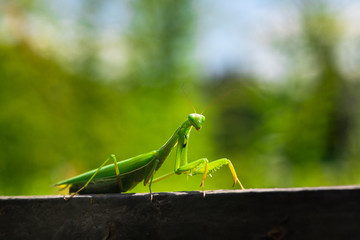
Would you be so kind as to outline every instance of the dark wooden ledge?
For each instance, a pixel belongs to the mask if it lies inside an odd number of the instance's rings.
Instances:
[[[204,199],[201,192],[183,192],[155,193],[153,202],[150,202],[149,194],[113,194],[77,196],[69,201],[64,201],[63,196],[52,196],[0,197],[0,239],[157,239],[273,239],[277,240],[284,239],[327,239],[360,239],[360,186],[348,186],[344,187],[297,188],[287,189],[259,189],[228,191],[208,191]]]

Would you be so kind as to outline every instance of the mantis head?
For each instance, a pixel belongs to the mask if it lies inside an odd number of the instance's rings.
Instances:
[[[204,116],[200,114],[194,113],[192,113],[188,115],[188,118],[190,122],[195,128],[196,130],[200,130],[204,121],[205,121],[205,116]]]

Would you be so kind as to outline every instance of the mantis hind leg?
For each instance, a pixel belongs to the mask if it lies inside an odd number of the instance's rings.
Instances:
[[[187,174],[192,175],[199,174],[203,174],[202,182],[200,186],[202,187],[203,194],[205,197],[204,184],[205,180],[207,176],[207,174],[211,173],[226,165],[228,166],[232,174],[234,182],[233,186],[235,186],[237,182],[244,191],[244,188],[237,176],[235,169],[233,165],[229,159],[223,158],[215,161],[209,162],[206,158],[202,158],[202,159],[197,160],[187,164],[181,166],[173,172],[168,174],[166,174],[150,182],[157,182],[162,180],[174,174]]]
[[[96,171],[84,185],[75,192],[73,193],[71,193],[70,197],[66,198],[65,199],[65,200],[69,200],[70,199],[88,186],[89,184],[102,168],[106,165],[108,161],[112,160],[114,164],[116,174],[119,188],[120,189],[122,188],[119,171],[116,158],[114,154],[111,154],[101,165]]]
[[[229,168],[233,177],[234,182],[233,185],[234,186],[235,186],[237,182],[244,191],[244,188],[237,176],[235,169],[233,165],[229,159],[223,158],[222,159],[216,160],[208,163],[207,169],[206,169],[202,166],[201,166],[193,171],[194,174],[205,173],[211,173],[217,170],[223,166],[227,165]]]

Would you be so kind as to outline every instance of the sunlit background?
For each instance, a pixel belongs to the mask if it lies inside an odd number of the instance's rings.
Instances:
[[[355,0],[310,1],[210,0],[124,0],[120,1],[70,0],[13,0],[1,0],[0,5],[0,195],[60,194],[51,184],[97,167],[113,152],[121,160],[160,148],[193,110],[183,92],[184,90],[199,113],[215,100],[205,113],[206,121],[202,130],[191,132],[189,144],[189,160],[195,160],[206,156],[210,161],[224,157],[231,159],[245,188],[294,187],[360,184],[360,114],[358,105],[360,89],[360,2]],[[201,176],[173,176],[153,185],[153,191],[169,191],[200,190]],[[223,167],[206,180],[205,189],[232,189],[232,180],[229,168]],[[175,158],[172,153],[156,176],[173,171]],[[140,184],[131,192],[148,192],[147,188]]]

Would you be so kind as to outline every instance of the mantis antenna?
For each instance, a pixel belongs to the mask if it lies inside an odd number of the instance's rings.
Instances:
[[[202,114],[210,107],[216,103],[231,92],[235,90],[236,89],[232,89],[230,90],[226,92],[225,92],[213,100],[201,113]]]
[[[185,91],[182,85],[182,91],[185,96],[191,105],[191,106],[193,109],[195,113],[197,113],[195,108],[188,96]]]

